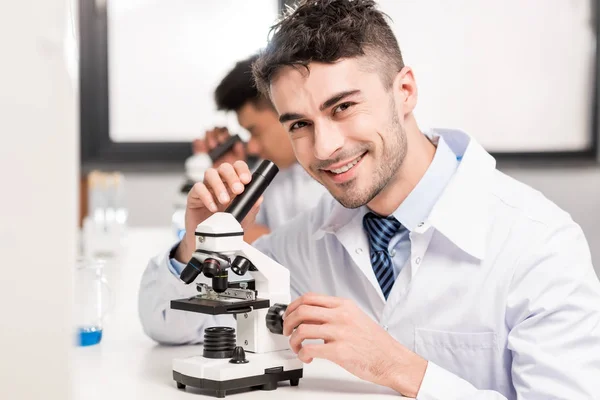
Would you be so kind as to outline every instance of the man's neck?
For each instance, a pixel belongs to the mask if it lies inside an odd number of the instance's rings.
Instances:
[[[367,204],[368,208],[380,215],[387,216],[392,214],[408,196],[425,174],[433,159],[435,154],[436,148],[426,136],[420,132],[415,122],[412,124],[407,124],[406,130],[407,138],[407,153],[402,165],[392,179],[382,191],[372,200]]]

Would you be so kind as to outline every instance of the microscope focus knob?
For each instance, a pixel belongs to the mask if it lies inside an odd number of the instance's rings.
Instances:
[[[271,333],[278,334],[283,334],[283,317],[288,305],[277,303],[270,307],[266,316],[266,323],[267,327]]]

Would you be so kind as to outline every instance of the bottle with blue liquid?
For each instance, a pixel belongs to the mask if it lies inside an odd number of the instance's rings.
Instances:
[[[111,307],[112,297],[111,289],[107,281],[105,274],[105,263],[103,260],[86,257],[82,257],[77,260],[75,273],[74,292],[75,341],[78,346],[89,346],[97,344],[101,342],[103,334],[103,322]]]

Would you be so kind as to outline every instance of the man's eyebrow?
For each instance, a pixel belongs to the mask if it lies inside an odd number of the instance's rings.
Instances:
[[[320,111],[322,111],[334,105],[338,102],[347,97],[360,93],[360,90],[350,90],[348,91],[344,91],[334,95],[327,100],[319,107]]]
[[[287,122],[292,120],[296,120],[305,118],[306,117],[302,115],[297,113],[283,113],[279,118],[279,122],[282,123]]]
[[[331,97],[327,100],[318,108],[322,111],[334,105],[338,102],[347,97],[360,93],[360,90],[350,90],[348,91],[344,91],[336,94]],[[279,118],[279,123],[284,123],[293,120],[297,120],[305,118],[305,116],[301,114],[297,113],[283,113]]]

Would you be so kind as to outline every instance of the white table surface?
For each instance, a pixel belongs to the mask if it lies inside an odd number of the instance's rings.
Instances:
[[[72,363],[74,399],[96,400],[117,399],[170,399],[210,399],[198,390],[189,387],[184,391],[178,390],[172,376],[172,358],[202,354],[202,346],[160,346],[145,335],[139,322],[137,310],[137,296],[140,279],[149,258],[160,251],[165,250],[174,242],[170,229],[130,229],[123,253],[118,260],[107,266],[107,277],[112,286],[115,305],[112,313],[106,322],[102,341],[98,345],[74,348]],[[226,395],[230,399],[264,399],[285,397],[286,400],[312,398],[327,399],[365,397],[372,398],[403,398],[394,391],[356,378],[335,364],[324,360],[315,360],[304,366],[304,375],[298,387],[290,387],[288,383],[281,383],[279,388],[274,391],[253,391]]]

